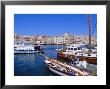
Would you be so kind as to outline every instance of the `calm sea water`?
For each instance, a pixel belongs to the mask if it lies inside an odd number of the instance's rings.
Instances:
[[[36,54],[15,54],[14,57],[14,75],[17,76],[57,76],[57,75],[51,72],[48,68],[47,64],[44,62],[45,58],[38,53],[34,53]],[[58,47],[55,45],[45,45],[44,54],[45,55],[52,58],[56,59],[57,57],[57,51],[55,49]],[[59,46],[59,48],[61,48],[64,46]]]

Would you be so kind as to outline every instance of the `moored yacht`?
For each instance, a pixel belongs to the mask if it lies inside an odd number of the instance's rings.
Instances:
[[[26,54],[29,53],[27,54],[34,53],[35,53],[35,50],[33,45],[28,45],[22,44],[18,46],[15,46],[14,49],[14,53],[17,54]]]
[[[29,53],[37,53],[35,52],[39,53],[43,53],[44,47],[43,45],[35,44],[37,45],[29,43],[22,42],[20,43],[15,43],[14,46],[14,52],[15,54],[19,54],[26,53],[24,54]]]

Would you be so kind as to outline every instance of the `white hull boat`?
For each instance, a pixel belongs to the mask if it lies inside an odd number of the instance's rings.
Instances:
[[[25,45],[24,44],[14,47],[14,53],[17,54],[31,54],[35,53],[35,50],[33,45]]]

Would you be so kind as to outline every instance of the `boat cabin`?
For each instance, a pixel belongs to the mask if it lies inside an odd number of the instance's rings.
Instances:
[[[66,46],[65,51],[66,52],[73,52],[82,51],[82,48],[80,46],[74,45],[70,45],[72,46]]]

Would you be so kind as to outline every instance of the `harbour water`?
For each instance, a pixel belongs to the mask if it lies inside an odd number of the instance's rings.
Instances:
[[[34,53],[36,54],[15,54],[14,57],[14,75],[17,76],[58,76],[49,70],[47,64],[43,61],[45,61],[45,58],[41,55],[38,53]],[[44,52],[43,54],[49,57],[56,59],[57,57],[57,51],[55,50],[57,47],[56,45],[45,45],[44,48],[45,46]],[[59,47],[57,48],[61,48],[64,46],[57,46]]]

